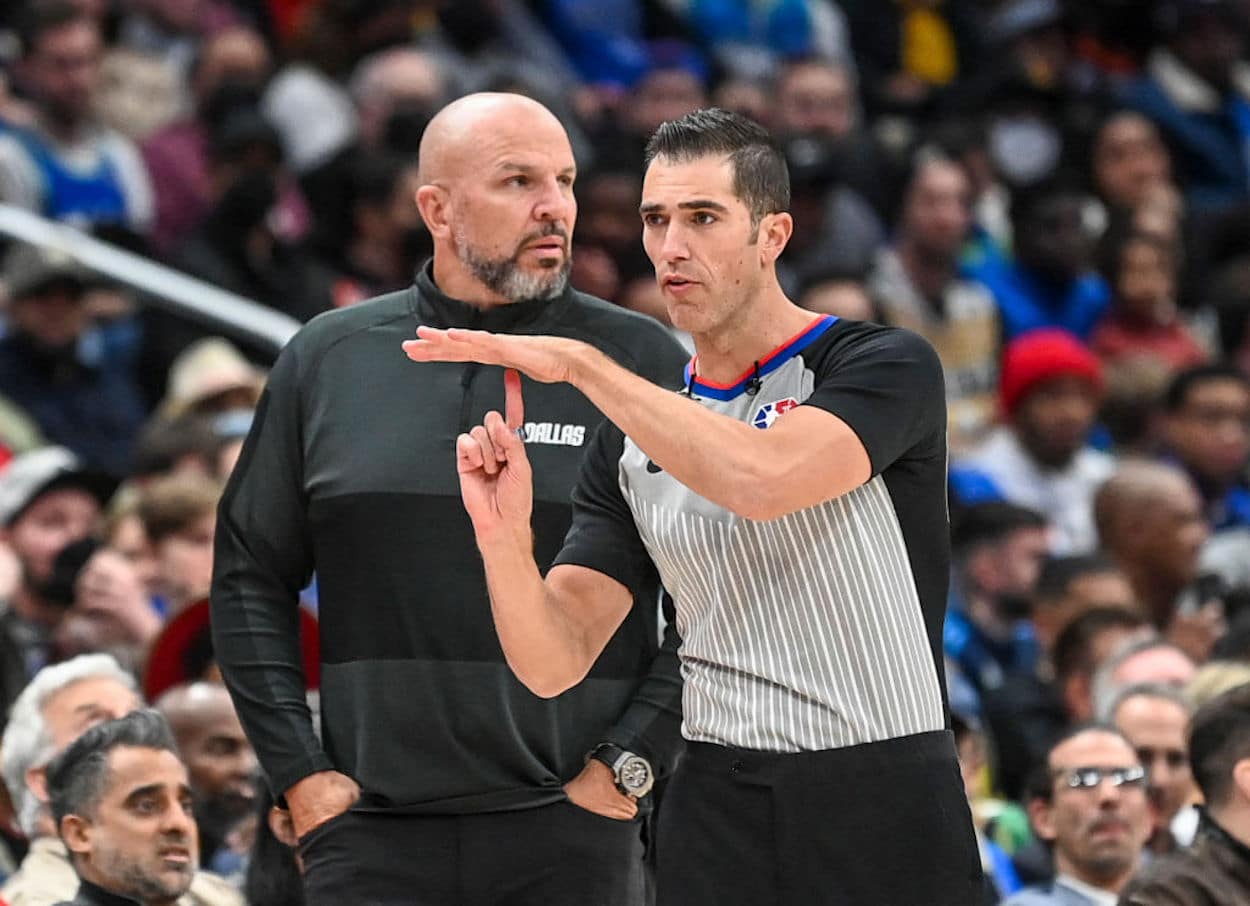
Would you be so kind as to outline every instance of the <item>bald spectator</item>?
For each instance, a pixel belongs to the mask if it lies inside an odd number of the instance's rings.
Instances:
[[[220,849],[227,847],[229,834],[253,812],[259,777],[257,759],[239,721],[228,692],[218,683],[196,682],[169,690],[156,702],[156,707],[167,719],[177,741],[178,751],[187,767],[195,803],[195,820],[199,830],[202,865],[212,867]]]
[[[961,275],[959,257],[972,228],[972,194],[970,177],[963,166],[942,156],[919,156],[905,187],[896,238],[892,246],[879,252],[867,285],[886,322],[913,330],[928,339],[941,357],[946,377],[949,442],[953,454],[967,451],[984,438],[995,420],[1001,329],[993,297],[985,286]]]
[[[272,68],[270,53],[261,36],[249,28],[236,26],[221,31],[205,39],[197,53],[190,71],[190,86],[194,109],[192,114],[162,128],[145,140],[141,148],[155,194],[155,223],[150,237],[155,249],[162,254],[171,253],[207,213],[213,196],[209,176],[208,141],[209,127],[235,105],[257,103]]]
[[[416,153],[426,123],[445,102],[449,91],[447,77],[439,61],[427,52],[409,47],[396,47],[373,54],[358,64],[349,87],[357,111],[361,143],[368,149],[388,148],[401,153]]]
[[[1207,703],[1194,715],[1189,732],[1189,753],[1193,775],[1206,803],[1193,846],[1151,862],[1124,892],[1121,902],[1125,906],[1224,906],[1250,902],[1250,858],[1246,855],[1250,842],[1250,686],[1240,686]]]
[[[1096,417],[1102,388],[1102,372],[1097,358],[1084,344],[1065,331],[1049,328],[1025,333],[1008,345],[1004,352],[999,393],[1006,424],[996,429],[975,451],[955,463],[950,480],[957,496],[966,496],[965,488],[987,484],[1004,500],[1041,511],[1053,527],[1052,552],[1058,554],[1088,554],[1098,545],[1090,508],[1096,490],[1114,471],[1114,459],[1087,444]]]
[[[1161,638],[1155,637],[1122,644],[1097,667],[1093,677],[1092,696],[1095,717],[1100,720],[1110,720],[1118,698],[1126,689],[1143,684],[1160,685],[1182,691],[1194,677],[1197,667],[1193,659],[1179,647]]]
[[[142,234],[152,221],[152,190],[142,159],[130,140],[96,122],[90,105],[99,88],[103,42],[99,24],[81,5],[64,0],[25,4],[21,33],[22,53],[22,83],[33,102],[37,117],[28,129],[10,129],[0,134],[0,201],[26,208],[53,219],[71,222],[83,228],[96,224],[123,224]]]
[[[125,716],[143,705],[132,678],[108,655],[95,654],[82,656],[42,670],[24,691],[13,708],[0,750],[4,781],[18,806],[21,828],[31,841],[31,848],[20,868],[0,889],[0,897],[11,906],[48,906],[72,899],[79,884],[66,846],[59,838],[49,810],[45,775],[47,765],[90,727]],[[221,879],[200,871],[193,880],[189,891],[177,901],[178,906],[242,906],[241,897]]]
[[[1112,477],[1100,487],[1094,499],[1094,516],[1102,546],[1128,577],[1136,596],[1155,626],[1183,646],[1193,659],[1204,660],[1223,629],[1222,606],[1217,602],[1204,600],[1198,584],[1201,549],[1209,536],[1199,495],[1189,478],[1174,465],[1136,460],[1123,463]]]
[[[1111,720],[1133,745],[1148,774],[1148,793],[1151,801],[1153,825],[1149,848],[1156,854],[1176,849],[1178,843],[1172,828],[1179,814],[1190,805],[1195,791],[1188,756],[1186,733],[1192,710],[1184,692],[1174,686],[1145,683],[1128,687],[1119,694],[1111,710]]]
[[[1129,741],[1112,726],[1086,725],[1071,732],[1051,748],[1028,806],[1031,819],[1039,835],[1053,845],[1056,875],[1052,884],[1027,889],[1006,900],[1004,906],[1103,906],[1112,902],[1137,868],[1151,825],[1146,791],[1147,775]]]

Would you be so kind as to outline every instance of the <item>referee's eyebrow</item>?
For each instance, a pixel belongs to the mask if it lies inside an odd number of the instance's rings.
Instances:
[[[722,213],[728,213],[728,209],[725,205],[710,199],[696,199],[688,201],[680,202],[675,206],[680,210],[711,210]],[[665,207],[661,202],[648,202],[640,205],[639,211],[640,215],[664,211]]]

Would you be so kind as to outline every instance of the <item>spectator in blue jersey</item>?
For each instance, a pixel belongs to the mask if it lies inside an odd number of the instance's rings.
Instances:
[[[1125,87],[1124,101],[1150,118],[1159,128],[1171,152],[1175,170],[1189,202],[1196,212],[1211,212],[1246,200],[1250,195],[1250,175],[1243,147],[1250,138],[1250,69],[1244,61],[1245,40],[1235,3],[1230,0],[1166,0],[1155,5],[1155,17],[1163,42],[1150,56],[1142,76]]]
[[[1232,365],[1215,364],[1193,368],[1177,375],[1163,397],[1164,416],[1162,426],[1166,450],[1189,474],[1201,493],[1210,528],[1215,532],[1236,527],[1250,527],[1250,491],[1247,487],[1247,469],[1250,464],[1250,377]]]
[[[99,83],[102,42],[98,24],[80,4],[62,0],[28,4],[21,32],[22,56],[18,70],[22,86],[32,99],[38,116],[30,128],[14,128],[0,135],[0,200],[26,208],[51,218],[86,226],[102,223],[120,223],[140,233],[147,231],[153,216],[152,189],[138,149],[126,138],[96,121],[90,103]]]
[[[634,376],[577,339],[420,327],[404,349],[417,362],[475,362],[519,368],[540,384],[573,385],[612,420],[592,439],[573,493],[574,524],[545,579],[533,556],[534,493],[548,475],[515,430],[524,422],[520,377],[507,373],[505,407],[454,440],[461,493],[483,559],[495,628],[512,671],[533,693],[551,698],[576,692],[628,614],[634,587],[655,568],[675,600],[682,636],[684,754],[661,807],[656,888],[660,906],[738,903],[914,903],[967,906],[983,893],[980,861],[942,691],[941,631],[949,577],[945,490],[946,412],[941,363],[929,343],[909,331],[811,313],[788,300],[775,267],[793,231],[785,157],[764,128],[734,113],[702,109],[660,126],[649,144],[640,211],[645,247],[673,325],[692,334],[698,355],[686,366],[681,394]]]
[[[1000,689],[1008,675],[1033,673],[1040,649],[1029,619],[1030,597],[1049,547],[1048,527],[1044,516],[1033,510],[1003,502],[990,502],[967,508],[954,524],[952,534],[953,577],[951,598],[944,629],[944,651],[966,679],[981,693]]]
[[[972,275],[987,285],[997,301],[1005,338],[1010,341],[1026,331],[1046,327],[1059,327],[1086,341],[1107,309],[1111,295],[1106,282],[1092,270],[1096,238],[1084,219],[1090,198],[1082,188],[1062,176],[1016,190],[1011,205],[1015,260],[1011,262],[989,259],[972,269]]]

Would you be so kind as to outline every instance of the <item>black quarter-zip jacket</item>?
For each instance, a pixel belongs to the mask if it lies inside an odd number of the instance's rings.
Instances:
[[[360,808],[434,814],[476,813],[534,807],[563,799],[562,785],[582,770],[586,751],[606,740],[650,757],[662,773],[671,767],[680,746],[680,679],[675,628],[661,629],[654,573],[636,589],[633,609],[583,682],[553,700],[538,699],[511,675],[495,632],[480,557],[459,493],[454,438],[504,406],[502,369],[488,365],[410,362],[400,348],[420,324],[574,338],[594,345],[624,366],[661,385],[679,387],[685,352],[656,322],[570,289],[553,302],[526,302],[480,310],[446,296],[435,287],[428,264],[409,289],[316,317],[290,341],[273,368],[252,429],[219,508],[212,600],[214,651],[249,737],[276,794],[316,770],[338,769],[363,787]],[[558,553],[571,520],[571,495],[586,444],[604,416],[573,386],[524,381],[526,445],[533,468],[535,556],[544,573]],[[306,702],[297,639],[297,598],[316,570],[320,618],[322,742],[315,737]]]

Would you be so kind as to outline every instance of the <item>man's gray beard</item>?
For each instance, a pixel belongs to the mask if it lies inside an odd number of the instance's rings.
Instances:
[[[175,900],[183,895],[190,886],[196,867],[193,860],[186,868],[185,881],[171,883],[146,875],[140,865],[130,861],[114,850],[98,850],[95,859],[100,874],[118,887],[112,891],[136,899],[142,902]]]
[[[562,266],[535,273],[528,272],[519,265],[519,258],[525,249],[520,249],[510,258],[493,259],[480,255],[472,249],[461,229],[457,229],[455,237],[458,258],[479,281],[493,292],[513,303],[530,300],[551,300],[561,295],[567,287],[572,257],[566,249]]]

